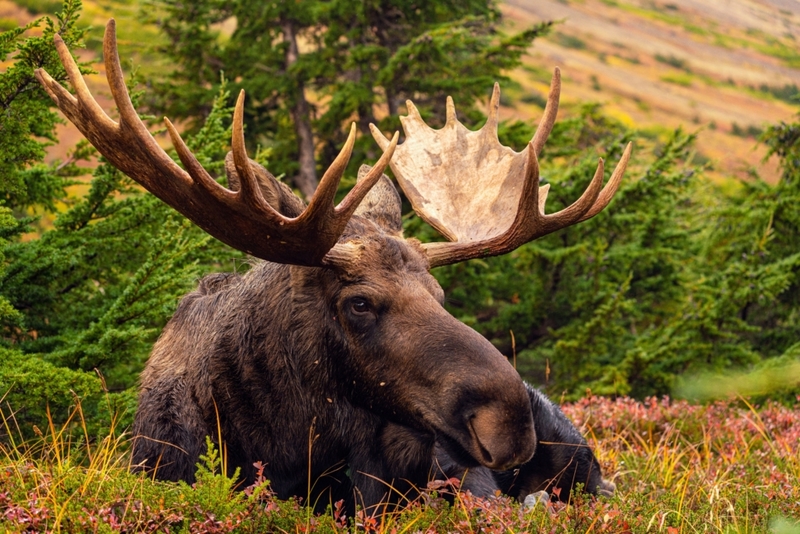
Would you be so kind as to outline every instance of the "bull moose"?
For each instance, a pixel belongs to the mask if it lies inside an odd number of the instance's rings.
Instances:
[[[242,124],[244,91],[235,106],[231,150],[225,162],[229,188],[218,183],[198,162],[168,119],[164,119],[183,169],[162,150],[136,114],[122,77],[113,18],[105,30],[104,57],[108,82],[120,115],[118,122],[109,118],[93,98],[64,42],[56,34],[54,42],[75,92],[74,96],[41,69],[35,74],[55,103],[109,162],[216,238],[263,261],[244,274],[210,275],[184,298],[155,345],[141,377],[132,456],[134,464],[162,479],[193,481],[195,465],[210,435],[225,452],[229,471],[240,468],[243,482],[254,481],[257,461],[279,497],[299,496],[313,500],[346,498],[371,508],[391,498],[391,488],[402,483],[425,485],[437,447],[459,466],[505,471],[531,460],[537,441],[529,391],[508,361],[492,344],[443,309],[444,293],[428,270],[469,259],[504,254],[532,240],[596,215],[609,203],[621,181],[631,150],[629,145],[606,186],[602,159],[588,188],[575,203],[554,214],[543,213],[548,186],[539,186],[538,156],[556,120],[561,76],[556,68],[542,120],[530,144],[519,154],[497,141],[499,90],[495,84],[485,127],[470,132],[457,120],[452,99],[447,100],[446,126],[439,130],[428,128],[411,102],[402,123],[407,138],[398,146],[398,132],[389,140],[372,125],[373,136],[384,153],[373,167],[362,167],[356,185],[336,207],[333,199],[354,145],[355,126],[307,205],[246,154]],[[418,215],[442,233],[449,242],[422,243],[402,236],[400,195],[383,172],[390,160],[393,173]]]

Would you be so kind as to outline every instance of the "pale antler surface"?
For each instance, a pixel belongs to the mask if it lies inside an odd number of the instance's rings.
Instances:
[[[529,241],[596,215],[606,206],[618,188],[630,155],[630,143],[606,187],[601,191],[603,179],[603,163],[601,159],[591,185],[575,203],[555,214],[544,215],[544,207],[549,185],[539,187],[538,157],[555,122],[560,94],[560,71],[555,69],[545,111],[534,138],[521,153],[500,144],[497,135],[499,96],[499,86],[495,84],[486,124],[479,131],[470,131],[457,120],[452,99],[448,96],[445,127],[437,131],[426,125],[412,101],[407,102],[409,116],[400,118],[406,135],[404,143],[398,146],[391,162],[392,170],[417,214],[448,238],[452,243],[431,243],[424,245],[432,267],[482,257],[506,253]],[[391,143],[371,124],[373,136],[381,147],[387,150]]]
[[[199,163],[183,142],[173,125],[165,118],[166,125],[185,170],[176,164],[160,147],[139,118],[132,104],[124,82],[116,45],[115,22],[112,18],[107,25],[104,40],[104,54],[107,79],[120,115],[119,122],[112,120],[102,109],[91,94],[61,36],[55,35],[55,44],[75,92],[75,97],[41,69],[36,71],[37,78],[64,114],[112,164],[216,238],[235,248],[265,260],[302,265],[322,265],[326,255],[336,244],[352,214],[371,187],[379,180],[396,144],[397,136],[367,176],[358,183],[337,207],[333,207],[335,193],[350,156],[355,138],[354,124],[342,150],[323,177],[314,196],[305,210],[296,217],[285,217],[264,197],[262,175],[246,154],[243,133],[243,112],[244,92],[240,92],[234,115],[232,153],[238,188],[234,191],[219,185]]]

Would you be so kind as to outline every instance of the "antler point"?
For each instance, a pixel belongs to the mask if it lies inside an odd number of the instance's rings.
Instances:
[[[370,124],[370,130],[372,134],[374,140],[377,142],[381,149],[385,151],[387,147],[389,142],[386,136],[382,133],[378,127],[371,123]]]
[[[116,39],[116,22],[114,18],[110,18],[106,25],[105,33],[107,37],[111,38]]]
[[[487,119],[487,124],[491,123],[496,125],[498,121],[498,112],[500,104],[500,87],[498,82],[495,82],[494,84],[489,106],[489,115]]]

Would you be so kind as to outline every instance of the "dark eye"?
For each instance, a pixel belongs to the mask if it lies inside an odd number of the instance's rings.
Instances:
[[[361,315],[369,313],[371,311],[371,307],[369,303],[366,299],[362,298],[354,298],[350,304],[351,309],[354,314]]]

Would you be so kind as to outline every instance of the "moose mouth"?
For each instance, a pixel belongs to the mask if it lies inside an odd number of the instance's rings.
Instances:
[[[525,462],[533,455],[537,440],[532,428],[526,429],[524,425],[519,428],[513,425],[502,425],[494,410],[483,408],[464,418],[462,428],[454,433],[452,427],[449,432],[438,434],[437,439],[447,452],[451,456],[464,467],[473,467],[481,465],[494,470],[506,470]]]

